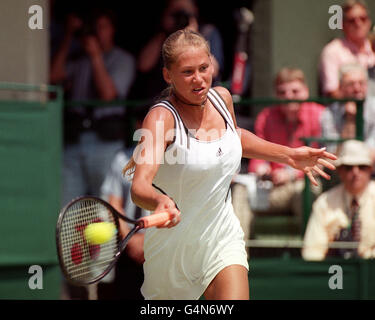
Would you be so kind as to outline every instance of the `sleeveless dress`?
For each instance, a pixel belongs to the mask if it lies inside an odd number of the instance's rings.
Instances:
[[[208,141],[198,140],[185,127],[178,113],[171,103],[167,101],[163,101],[152,107],[161,106],[166,108],[173,114],[175,122],[175,141],[167,148],[162,162],[154,179],[153,184],[162,190],[174,200],[181,212],[181,222],[174,227],[161,229],[155,228],[147,229],[145,234],[144,249],[145,258],[144,269],[145,278],[141,291],[144,297],[151,300],[162,299],[169,300],[173,299],[186,300],[199,299],[215,276],[225,267],[235,264],[242,265],[248,269],[247,254],[245,250],[244,235],[238,219],[234,213],[231,201],[230,183],[240,164],[242,153],[241,141],[234,126],[233,120],[226,106],[224,101],[214,89],[210,89],[208,97],[217,110],[225,120],[226,124],[225,132],[219,139]]]

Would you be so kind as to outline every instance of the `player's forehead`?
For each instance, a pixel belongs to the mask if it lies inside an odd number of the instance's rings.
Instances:
[[[205,47],[206,46],[200,45],[196,46],[192,46],[184,45],[186,46],[181,46],[176,53],[176,57],[175,61],[174,66],[180,68],[191,66],[194,66],[210,62],[210,58],[209,53]]]

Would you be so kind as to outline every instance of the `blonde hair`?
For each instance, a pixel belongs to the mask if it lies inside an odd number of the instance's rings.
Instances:
[[[164,67],[170,69],[171,65],[176,62],[177,58],[180,53],[182,48],[186,46],[198,47],[202,47],[206,49],[208,55],[211,55],[209,43],[206,40],[200,33],[185,28],[177,31],[173,33],[167,38],[163,44],[162,49],[162,55]]]
[[[168,36],[168,37],[164,42],[162,48],[162,54],[163,64],[165,68],[169,69],[177,60],[178,56],[182,51],[183,48],[187,46],[192,47],[202,47],[206,50],[208,55],[211,56],[210,48],[209,44],[203,36],[199,33],[186,28],[177,31]],[[134,173],[135,169],[136,163],[133,156],[125,166],[122,171],[123,176],[127,175],[129,176]],[[169,86],[162,92],[158,100],[164,99],[170,96],[172,92],[172,88],[173,87]]]
[[[130,160],[128,162],[124,167],[122,171],[122,175],[125,176],[125,175],[130,176],[134,173],[136,164],[133,155]]]
[[[305,76],[302,70],[297,68],[283,67],[277,74],[274,81],[274,85],[277,86],[281,84],[297,80],[303,83],[304,84],[306,84],[305,80]]]

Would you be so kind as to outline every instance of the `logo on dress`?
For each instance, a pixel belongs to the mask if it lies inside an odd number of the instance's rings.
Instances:
[[[223,150],[222,152],[221,147],[219,147],[218,152],[217,150],[216,156],[219,157],[223,155]]]

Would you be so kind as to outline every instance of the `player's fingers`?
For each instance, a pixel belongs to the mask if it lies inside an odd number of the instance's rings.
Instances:
[[[310,151],[310,155],[315,156],[322,157],[333,160],[337,160],[337,156],[329,152],[325,151],[326,149],[326,147],[318,149],[311,148]]]
[[[169,210],[170,215],[170,219],[162,225],[161,225],[156,228],[170,228],[176,225],[180,222],[181,218],[180,217],[180,211],[175,208]]]
[[[306,171],[306,174],[311,182],[312,182],[313,185],[318,186],[318,184],[316,180],[311,171],[310,169],[307,173]]]
[[[157,228],[164,228],[168,227],[171,222],[171,220],[169,220],[162,225],[157,226]]]
[[[329,175],[318,167],[319,166],[314,166],[312,169],[316,172],[323,177],[328,180],[330,180],[331,176],[330,178],[330,175]]]
[[[319,148],[321,149],[313,148],[308,148],[309,152],[309,155],[313,157],[323,157],[325,152],[326,148]]]
[[[335,170],[337,168],[334,165],[327,161],[321,158],[320,158],[316,161],[320,164],[326,167],[331,170]]]
[[[180,212],[181,211],[176,210],[176,212],[175,212],[173,217],[170,221],[172,222],[168,225],[168,228],[170,228],[176,225],[181,221]]]
[[[333,160],[337,160],[337,156],[333,154],[326,151],[324,151],[323,156],[326,158]]]

